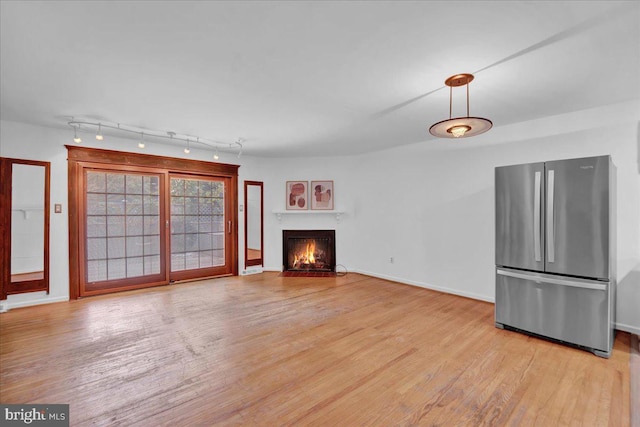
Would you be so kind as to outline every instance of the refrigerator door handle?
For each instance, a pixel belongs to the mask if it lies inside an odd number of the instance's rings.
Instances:
[[[535,261],[537,262],[541,261],[541,214],[540,210],[541,206],[541,172],[536,170],[534,181],[534,247],[534,251]]]
[[[554,222],[554,170],[549,170],[547,178],[547,208],[546,215],[547,245],[547,261],[551,263],[555,262],[555,242],[554,235],[555,237]]]
[[[505,276],[528,280],[538,283],[546,283],[579,288],[607,291],[607,284],[592,283],[574,280],[554,278],[529,274],[519,273],[516,272],[498,269],[497,274]]]

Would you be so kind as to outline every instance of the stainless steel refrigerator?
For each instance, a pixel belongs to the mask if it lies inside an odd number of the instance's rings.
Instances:
[[[600,156],[499,167],[495,169],[496,243],[496,288],[495,321],[497,327],[511,329],[553,339],[584,348],[601,357],[609,357],[614,342],[615,300],[615,168],[609,156]]]

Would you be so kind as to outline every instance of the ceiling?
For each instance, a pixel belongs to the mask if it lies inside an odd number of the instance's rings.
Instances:
[[[259,156],[351,155],[419,142],[443,144],[428,133],[429,125],[449,117],[449,91],[443,80],[462,71],[476,75],[470,86],[470,114],[491,119],[496,127],[640,98],[640,3],[607,1],[523,1],[319,2],[85,1],[1,1],[0,43],[1,119],[66,128],[69,117],[187,135],[228,143],[243,138],[245,154]],[[465,90],[453,89],[453,115],[465,115]],[[465,141],[486,141],[492,132]]]

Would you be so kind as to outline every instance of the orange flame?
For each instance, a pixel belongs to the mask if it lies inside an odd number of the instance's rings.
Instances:
[[[309,242],[308,244],[307,242],[306,253],[307,251],[306,256],[309,263],[316,263],[314,255],[315,249],[315,242]]]

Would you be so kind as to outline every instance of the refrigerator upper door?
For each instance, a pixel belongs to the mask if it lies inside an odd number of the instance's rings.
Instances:
[[[549,273],[604,279],[609,279],[609,173],[610,163],[609,156],[546,162],[546,247],[547,255],[545,271]]]
[[[495,168],[496,238],[496,265],[531,270],[543,271],[545,254],[544,235],[542,215],[544,211],[544,163],[529,164],[499,167]]]

